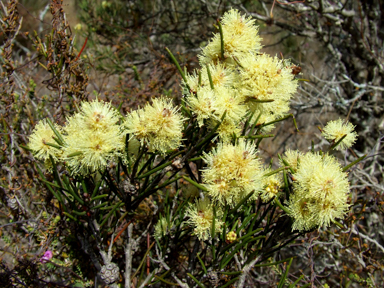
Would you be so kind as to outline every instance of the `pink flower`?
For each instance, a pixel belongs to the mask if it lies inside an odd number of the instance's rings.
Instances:
[[[53,256],[53,255],[52,251],[49,250],[48,249],[40,260],[40,262],[44,264],[50,260]]]

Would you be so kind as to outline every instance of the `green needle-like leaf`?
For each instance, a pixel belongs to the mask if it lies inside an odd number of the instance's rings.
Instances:
[[[293,260],[293,259],[292,257],[289,261],[289,262],[285,271],[282,278],[280,280],[278,286],[278,288],[283,288],[284,285],[289,271],[291,265]]]
[[[168,53],[170,56],[172,60],[176,66],[184,81],[186,86],[187,86],[188,90],[190,90],[190,88],[187,82],[185,75],[180,66],[178,62],[172,53],[168,48],[165,48]]]
[[[361,161],[365,158],[366,158],[367,154],[364,155],[351,163],[348,165],[344,167],[343,167],[342,171],[344,172],[348,170],[355,165]]]
[[[200,288],[205,288],[205,286],[195,278],[192,274],[188,273],[187,274],[188,276],[193,279]]]
[[[210,72],[209,65],[206,66],[206,67],[209,81],[211,89],[212,89],[213,91],[214,87],[211,74]]]
[[[205,186],[199,184],[188,177],[186,176],[181,177],[184,179],[199,189],[200,189],[206,192],[208,191],[208,189],[204,187]]]

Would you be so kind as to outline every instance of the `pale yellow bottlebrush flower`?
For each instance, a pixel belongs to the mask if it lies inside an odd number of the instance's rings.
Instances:
[[[240,139],[238,144],[234,145],[227,143],[219,143],[216,149],[207,154],[205,152],[203,159],[207,163],[207,167],[203,171],[203,179],[204,185],[208,190],[207,194],[222,205],[227,204],[231,206],[235,205],[243,198],[253,191],[254,193],[250,200],[256,199],[262,189],[262,182],[263,172],[260,161],[256,155],[256,149],[255,145]]]
[[[127,115],[125,122],[125,126],[127,127],[127,133],[133,134],[137,140],[141,142],[143,138],[144,139],[149,138],[149,135],[150,137],[152,131],[152,127],[149,126],[147,121],[149,116],[148,115],[144,109],[140,109],[133,111]]]
[[[345,201],[344,196],[349,193],[349,183],[347,178],[348,174],[342,171],[342,168],[336,158],[325,153],[321,158],[321,163],[317,166],[313,176],[309,184],[309,195],[315,198],[323,199],[328,198],[334,198],[334,202]],[[298,175],[300,175],[301,171],[298,171]]]
[[[280,99],[289,100],[296,91],[297,87],[297,80],[294,79],[294,75],[287,59],[283,61],[277,57],[273,57],[267,54],[250,54],[238,60],[241,65],[240,72],[243,83],[239,83],[244,91],[245,96],[260,100],[273,99],[282,98]]]
[[[87,175],[106,168],[110,163],[117,160],[121,156],[125,146],[125,134],[123,134],[120,127],[116,125],[110,126],[108,130],[99,130],[87,129],[87,124],[82,130],[80,126],[77,133],[71,133],[65,136],[66,145],[64,148],[64,154],[66,162],[71,169],[73,174]]]
[[[296,91],[298,86],[298,81],[294,79],[291,68],[287,66],[287,60],[284,62],[276,57],[272,57],[266,54],[260,55],[250,55],[239,60],[241,64],[242,68],[240,68],[241,81],[239,81],[237,87],[245,99],[247,99],[248,106],[251,111],[257,111],[263,115],[267,115],[274,120],[283,117],[289,110],[289,102]],[[256,102],[259,101],[268,101],[273,100],[272,102]]]
[[[323,226],[325,228],[330,226],[334,220],[344,218],[349,210],[350,205],[348,202],[348,194],[340,194],[337,198],[338,202],[335,202],[335,199],[331,199],[331,197],[326,198],[322,201],[316,202],[316,207],[312,208],[317,216],[317,222],[319,226]]]
[[[322,155],[315,153],[307,153],[301,157],[298,164],[297,171],[294,175],[293,190],[293,195],[289,202],[290,215],[294,218],[294,224],[293,229],[306,230],[311,226],[322,226],[326,227],[330,225],[332,221],[343,217],[347,212],[350,205],[348,203],[349,187],[349,183],[347,179],[347,173],[343,172],[341,167],[337,160],[332,156],[326,154]],[[298,210],[301,206],[305,207],[305,217],[299,214]],[[306,220],[310,224],[304,224]]]
[[[144,108],[134,111],[127,116],[125,124],[127,131],[125,132],[132,134],[140,141],[142,145],[148,145],[148,148],[152,151],[158,151],[163,154],[169,150],[176,149],[181,145],[183,124],[184,119],[176,107],[173,106],[172,101],[164,98],[160,98],[158,99],[154,99],[152,105],[147,104]]]
[[[208,87],[206,87],[199,89],[199,92],[195,95],[191,93],[186,100],[187,105],[189,106],[193,114],[197,116],[198,125],[201,127],[204,125],[204,120],[211,119],[220,119],[215,115],[216,107],[216,101],[215,103],[216,96],[214,90]]]
[[[333,199],[326,199],[319,201],[311,197],[303,197],[298,194],[293,194],[290,199],[288,208],[290,212],[288,213],[294,220],[292,227],[292,230],[306,231],[316,227],[329,227],[332,221],[344,217],[348,210],[350,205],[347,202],[348,198],[346,194],[344,194],[341,200],[340,198],[338,203],[334,202]]]
[[[349,122],[345,123],[345,120],[340,119],[333,121],[329,121],[322,131],[322,134],[326,139],[335,143],[341,139],[344,135],[348,135],[334,148],[337,150],[344,150],[349,148],[356,142],[357,134],[354,130],[355,126]]]
[[[96,171],[105,169],[112,161],[116,161],[119,156],[121,156],[125,145],[125,134],[121,127],[117,123],[120,118],[118,112],[112,107],[110,103],[97,100],[89,102],[83,102],[80,107],[80,111],[67,119],[67,123],[63,130],[65,134],[64,137],[66,144],[63,150],[64,153],[63,158],[71,169],[73,174],[79,174],[86,175]]]
[[[319,225],[326,227],[330,225],[332,221],[338,218],[343,218],[347,212],[349,207],[348,201],[350,186],[347,177],[348,177],[347,173],[343,172],[341,166],[336,159],[332,156],[326,154],[321,157],[322,160],[312,177],[312,181],[310,181],[308,189],[308,196],[315,200],[316,205],[312,209],[316,211]]]
[[[79,121],[83,122],[83,125],[87,125],[89,129],[97,130],[104,129],[109,129],[110,125],[115,125],[119,120],[120,117],[118,111],[108,102],[100,101],[96,99],[96,100],[89,102],[82,102],[80,110],[78,114]]]
[[[213,37],[210,41],[207,46],[202,49],[202,53],[199,57],[200,62],[203,66],[211,62],[215,63],[219,60],[224,60],[226,65],[235,67],[236,63],[233,59],[233,57],[242,58],[250,52],[258,52],[261,48],[261,40],[262,40],[258,34],[258,26],[255,25],[255,21],[250,17],[247,18],[234,9],[232,9],[225,13],[221,19],[224,42],[224,59],[221,59],[221,42],[220,33],[215,33]]]
[[[237,137],[238,136],[240,135],[242,130],[240,126],[235,122],[231,121],[227,119],[224,119],[219,126],[216,131],[221,141],[224,143],[230,142],[234,133]],[[219,121],[217,120],[210,120],[209,123],[209,127],[212,129],[218,125]]]
[[[34,157],[37,159],[50,162],[50,155],[56,161],[62,153],[60,149],[59,149],[46,144],[49,143],[59,146],[59,144],[52,138],[57,136],[55,134],[49,125],[46,120],[41,120],[34,128],[32,133],[29,138],[28,146],[34,153]],[[61,128],[58,125],[54,124],[56,130],[60,132]]]
[[[120,120],[120,116],[116,109],[108,102],[100,101],[96,99],[96,100],[89,102],[85,101],[81,103],[80,110],[79,112],[67,118],[65,129],[66,135],[74,135],[78,133],[83,130],[86,131],[103,131],[108,130],[112,127],[116,126],[119,120]]]
[[[243,100],[239,94],[237,94],[237,90],[229,87],[219,86],[214,89],[206,86],[199,89],[197,95],[192,94],[187,97],[187,103],[193,113],[197,116],[197,120],[200,127],[204,125],[204,120],[208,120],[212,123],[218,122],[226,111],[225,121],[232,123],[232,126],[237,126],[247,113],[247,109],[243,102]]]
[[[304,198],[296,194],[290,196],[288,207],[289,211],[290,211],[288,215],[294,219],[292,227],[292,231],[296,230],[303,231],[307,231],[317,226],[318,224],[316,220],[317,214],[312,212],[310,208],[313,204],[311,199]]]
[[[300,157],[301,157],[304,155],[301,151],[297,150],[292,150],[288,149],[284,154],[282,157],[282,159],[284,159],[290,167],[291,168],[295,171],[297,170]],[[286,166],[280,159],[279,161],[281,166]]]
[[[194,227],[194,234],[198,237],[200,241],[204,241],[209,239],[215,235],[211,235],[212,229],[213,220],[215,217],[215,232],[221,232],[222,230],[223,223],[220,219],[222,215],[222,211],[220,207],[216,208],[216,218],[214,214],[213,203],[207,198],[197,200],[194,204],[190,205],[186,210],[186,215],[189,219],[185,222],[190,226]]]
[[[296,187],[296,193],[303,193],[307,198],[311,183],[313,183],[315,175],[321,174],[325,167],[331,171],[335,171],[341,169],[335,158],[331,156],[325,154],[322,156],[318,153],[307,152],[300,157],[297,165],[297,169],[294,175],[294,177],[297,181],[294,182],[294,187]]]
[[[236,89],[224,87],[218,87],[214,89],[216,97],[215,100],[216,108],[215,112],[217,116],[220,119],[222,115],[226,112],[225,120],[226,119],[234,123],[239,123],[243,119],[247,112],[247,109],[243,102],[244,99],[238,94]]]
[[[160,217],[155,227],[154,237],[159,241],[166,235],[170,228],[168,224],[168,222],[165,217],[161,216]]]
[[[239,81],[239,76],[237,72],[233,69],[229,67],[227,67],[221,63],[210,63],[208,65],[212,80],[214,88],[223,86],[226,87],[234,87],[235,83]],[[192,92],[197,93],[201,87],[210,87],[210,84],[207,70],[207,66],[203,66],[201,70],[200,68],[201,82],[199,86],[199,78],[198,71],[194,70],[193,74],[186,74],[187,83]]]

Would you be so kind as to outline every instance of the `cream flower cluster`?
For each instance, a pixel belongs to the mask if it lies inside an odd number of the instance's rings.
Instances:
[[[36,159],[44,160],[48,169],[52,168],[52,163],[47,159],[51,156],[54,161],[61,161],[66,163],[72,174],[80,174],[84,175],[92,173],[100,169],[104,169],[110,162],[115,160],[120,156],[124,146],[124,135],[122,129],[118,124],[119,118],[118,112],[108,103],[96,100],[91,102],[83,102],[78,113],[67,119],[67,123],[64,127],[54,126],[61,139],[58,139],[46,120],[42,120],[35,128],[29,139],[29,148],[33,151]],[[55,146],[49,145],[47,143],[56,145]]]
[[[283,159],[292,164],[296,171],[293,175],[293,194],[291,194],[288,204],[289,214],[294,220],[292,230],[306,231],[319,226],[328,227],[336,218],[342,218],[348,210],[349,206],[348,202],[349,188],[349,183],[347,177],[347,173],[343,172],[341,167],[335,157],[325,154],[313,153],[309,152],[305,154],[289,152]]]
[[[266,54],[263,54],[256,57],[253,54],[242,58],[238,61],[243,69],[240,70],[241,77],[237,87],[241,93],[248,102],[249,109],[257,115],[260,115],[259,123],[268,123],[281,117],[290,110],[289,103],[290,100],[297,89],[298,84],[293,75],[288,60],[282,61],[276,57],[272,57]],[[275,127],[271,125],[264,129],[265,132],[272,130]]]
[[[164,98],[157,98],[159,99],[154,99],[152,105],[148,104],[142,109],[139,109],[128,114],[125,123],[127,130],[126,132],[132,135],[144,145],[147,145],[150,151],[158,151],[164,154],[169,150],[177,149],[181,145],[183,124],[184,119],[176,107],[173,106],[172,101]]]
[[[279,174],[269,168],[264,168],[257,155],[256,144],[245,139],[250,135],[240,135],[245,128],[245,123],[252,117],[250,126],[259,125],[263,132],[268,132],[275,127],[268,124],[285,116],[289,109],[290,100],[297,89],[298,84],[289,62],[260,52],[261,42],[255,21],[232,9],[224,15],[221,21],[222,35],[216,33],[199,56],[201,69],[185,76],[183,87],[187,95],[184,101],[193,116],[188,127],[205,127],[201,132],[217,127],[218,141],[209,153],[203,152],[202,159],[207,165],[202,171],[202,184],[197,186],[206,191],[204,196],[186,209],[187,224],[193,227],[194,234],[202,241],[212,239],[213,223],[215,221],[215,233],[226,233],[228,242],[236,241],[236,232],[223,231],[224,224],[221,219],[224,209],[233,208],[252,193],[249,201],[259,198],[265,203],[279,197],[282,184]],[[64,127],[54,125],[54,129],[44,120],[37,124],[30,138],[29,148],[34,151],[34,156],[52,166],[51,160],[64,162],[72,174],[87,175],[105,169],[125,154],[129,157],[136,157],[139,152],[157,152],[163,156],[181,146],[186,120],[169,98],[161,97],[146,104],[143,108],[130,112],[125,118],[109,103],[97,100],[80,104],[79,112],[68,118]],[[288,213],[293,219],[293,230],[306,231],[319,226],[329,226],[332,221],[345,215],[349,206],[348,201],[349,185],[346,174],[334,157],[327,154],[310,153],[288,150],[280,162],[282,166],[288,165],[292,174],[293,190],[286,204]],[[343,139],[336,149],[347,149],[357,140],[352,124],[339,121],[330,121],[323,131],[323,136],[333,144]],[[173,223],[161,216],[155,228],[155,238],[159,240],[172,230]]]
[[[271,170],[265,170],[256,154],[256,147],[242,139],[236,145],[230,144],[233,134],[240,136],[247,118],[254,114],[252,122],[261,125],[283,117],[289,110],[289,101],[297,89],[297,82],[288,61],[260,53],[261,41],[255,21],[242,15],[237,10],[233,9],[223,15],[221,20],[222,34],[216,33],[199,55],[201,69],[187,75],[183,84],[187,94],[185,102],[196,118],[199,127],[205,126],[212,129],[217,126],[225,112],[225,117],[217,129],[220,142],[215,149],[202,157],[208,166],[203,170],[203,184],[207,190],[206,197],[210,198],[219,207],[228,206],[232,207],[253,191],[251,199],[255,199],[260,195],[264,203],[278,195],[281,184],[279,175],[263,176]],[[205,239],[208,234],[209,227],[198,227],[197,216],[186,213],[195,220],[190,222],[199,231],[198,235],[200,240]],[[264,132],[270,131],[275,126],[269,125],[262,128]],[[224,54],[222,55],[222,41]]]
[[[35,151],[35,158],[45,161],[49,160],[51,156],[56,162],[61,154],[60,150],[48,144],[58,145],[58,143],[54,140],[55,136],[54,132],[49,125],[46,120],[41,120],[35,127],[32,133],[29,138],[29,148]],[[59,126],[55,124],[55,129],[60,130]]]
[[[213,236],[212,234],[213,220],[215,218],[215,233],[218,233],[222,231],[223,222],[220,219],[223,213],[220,207],[216,208],[216,210],[214,213],[214,204],[207,198],[196,200],[195,204],[191,205],[187,208],[186,213],[189,218],[185,223],[194,227],[194,232],[201,241],[207,240]]]
[[[176,149],[181,145],[183,123],[184,119],[169,100],[162,98],[154,100],[152,105],[147,104],[144,109],[140,109],[129,114],[124,121],[116,109],[109,103],[97,100],[89,102],[82,102],[79,112],[68,118],[65,127],[55,125],[55,129],[62,135],[62,139],[57,139],[54,132],[45,120],[41,121],[35,128],[30,138],[29,147],[34,153],[35,157],[46,162],[48,169],[52,164],[49,157],[56,161],[61,161],[66,163],[72,174],[87,175],[106,168],[110,163],[114,162],[122,155],[125,148],[125,143],[127,132],[132,136],[128,144],[128,151],[131,156],[135,156],[140,145],[148,145],[149,151],[157,151],[164,154],[167,150]]]
[[[344,150],[350,148],[355,142],[358,134],[354,130],[354,125],[341,119],[333,121],[329,121],[322,131],[322,135],[331,142],[335,143],[341,140],[345,135],[345,138],[334,148],[337,150]]]
[[[221,21],[224,41],[224,59],[221,59],[221,38],[219,33],[215,34],[207,46],[203,49],[202,53],[199,57],[202,64],[207,64],[211,62],[225,61],[226,63],[233,64],[235,63],[233,57],[239,58],[251,52],[256,53],[261,49],[261,40],[262,40],[258,34],[258,28],[255,24],[255,20],[250,17],[247,18],[234,9],[232,9],[226,13],[225,13]]]
[[[204,186],[207,190],[204,200],[199,200],[187,210],[186,214],[189,219],[187,223],[194,227],[195,233],[200,240],[207,240],[212,228],[212,221],[210,220],[213,212],[208,207],[215,205],[218,212],[228,207],[235,207],[239,202],[252,192],[253,193],[249,200],[255,200],[263,190],[265,172],[259,159],[258,159],[255,145],[240,139],[237,144],[223,143],[219,143],[217,147],[209,153],[204,153],[203,159],[208,165],[202,172]],[[220,221],[220,213],[217,212],[216,227],[220,228],[222,224]]]
[[[74,174],[80,174],[87,175],[105,167],[111,162],[117,159],[121,154],[124,148],[125,135],[118,123],[120,119],[119,114],[110,104],[96,100],[91,102],[83,102],[80,108],[80,112],[67,119],[66,126],[63,128],[64,132],[64,140],[66,144],[63,148],[66,162]]]
[[[229,141],[233,134],[239,135],[248,116],[254,114],[253,122],[257,119],[259,125],[271,122],[284,116],[289,110],[289,101],[297,89],[297,83],[288,60],[283,60],[258,52],[261,48],[261,39],[258,34],[258,28],[253,20],[242,15],[236,10],[232,9],[224,15],[221,21],[223,35],[222,39],[220,33],[216,33],[206,47],[202,49],[199,59],[202,69],[186,76],[185,87],[187,91],[186,103],[196,117],[200,127],[206,125],[211,128],[216,126],[224,113],[226,111],[226,117],[219,127],[217,132],[223,141]],[[273,123],[262,128],[262,132],[269,132],[274,128]],[[224,44],[224,58],[221,54],[221,39]]]
[[[208,154],[204,154],[204,160],[207,164],[206,168],[203,172],[203,177],[204,185],[208,190],[207,194],[213,199],[218,201],[222,205],[227,204],[234,207],[239,201],[253,191],[255,192],[251,198],[255,200],[262,189],[262,183],[263,171],[261,161],[257,158],[255,146],[242,140],[241,139],[237,145],[233,145],[229,143],[219,144],[216,149]]]

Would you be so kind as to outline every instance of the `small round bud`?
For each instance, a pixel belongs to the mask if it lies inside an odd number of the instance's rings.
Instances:
[[[231,231],[227,233],[226,238],[226,242],[229,243],[233,243],[237,238],[237,236],[235,232],[233,231]]]

